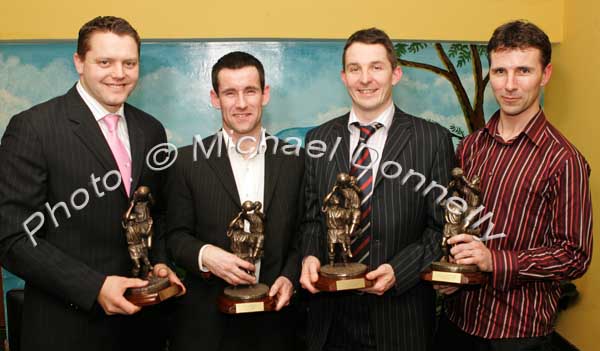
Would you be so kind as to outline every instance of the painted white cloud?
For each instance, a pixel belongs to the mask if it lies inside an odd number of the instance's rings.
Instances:
[[[29,100],[32,105],[42,102],[58,95],[63,94],[74,84],[77,79],[77,75],[71,63],[68,59],[56,59],[51,61],[46,65],[41,68],[29,64],[25,64],[17,57],[12,56],[6,57],[0,53],[0,89],[4,89],[14,96],[24,99]],[[0,109],[4,109],[1,105]]]
[[[5,89],[0,89],[0,130],[4,130],[8,124],[11,117],[21,111],[25,110],[31,106],[31,102],[27,99],[15,96]]]
[[[467,133],[467,129],[466,124],[465,117],[461,114],[449,116],[445,116],[431,111],[425,111],[419,115],[421,116],[419,117],[438,123],[443,126],[448,127],[451,125],[461,128]]]

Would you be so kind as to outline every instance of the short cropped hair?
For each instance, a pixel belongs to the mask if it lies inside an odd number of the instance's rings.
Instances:
[[[79,31],[77,45],[77,53],[79,57],[84,58],[86,53],[90,50],[90,40],[92,35],[96,32],[110,32],[120,36],[125,35],[131,36],[136,42],[139,56],[140,52],[141,41],[137,32],[125,19],[112,16],[98,16],[83,25]]]
[[[544,68],[551,62],[552,49],[550,41],[547,35],[538,27],[535,24],[521,20],[516,20],[504,24],[497,28],[492,35],[488,43],[487,48],[488,57],[491,64],[491,53],[495,51],[510,49],[517,49],[536,48],[540,50],[541,62]]]
[[[259,74],[260,84],[261,90],[264,90],[265,84],[265,79],[264,68],[261,62],[255,57],[245,52],[235,51],[225,55],[218,60],[212,68],[211,76],[213,89],[217,95],[219,86],[218,77],[219,72],[224,69],[239,69],[247,67],[255,67]]]
[[[388,60],[389,60],[393,69],[397,67],[398,63],[397,58],[392,41],[386,33],[382,30],[372,27],[374,28],[363,29],[356,32],[351,35],[347,40],[344,47],[342,61],[343,66],[342,69],[345,69],[345,62],[346,64],[345,55],[347,50],[352,44],[357,42],[365,44],[379,44],[383,45],[387,53]]]

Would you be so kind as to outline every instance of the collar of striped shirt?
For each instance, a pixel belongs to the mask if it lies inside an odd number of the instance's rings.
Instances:
[[[503,144],[511,144],[517,140],[522,135],[526,135],[535,146],[540,147],[544,142],[547,137],[545,132],[544,132],[547,126],[547,120],[541,106],[540,109],[536,115],[530,120],[522,132],[518,136],[513,139],[505,142],[500,136],[498,129],[500,111],[498,110],[490,119],[484,127],[484,130],[497,141]]]

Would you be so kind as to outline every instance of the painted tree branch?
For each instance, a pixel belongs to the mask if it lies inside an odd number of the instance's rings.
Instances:
[[[485,88],[487,84],[487,80],[484,80],[482,74],[482,69],[481,58],[477,46],[472,44],[470,48],[475,86],[475,102],[473,107],[474,113],[469,119],[469,129],[472,131],[482,128],[485,123],[483,107]],[[486,79],[490,76],[487,74]]]

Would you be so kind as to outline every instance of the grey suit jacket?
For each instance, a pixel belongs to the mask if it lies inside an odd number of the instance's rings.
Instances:
[[[372,270],[387,262],[395,269],[396,285],[380,297],[369,294],[362,296],[368,304],[378,350],[428,350],[433,335],[434,317],[434,293],[430,285],[420,281],[419,273],[433,261],[441,256],[440,245],[442,234],[443,208],[435,203],[435,198],[440,195],[441,190],[432,190],[425,197],[422,193],[432,180],[443,185],[448,184],[450,171],[456,162],[449,132],[439,125],[409,115],[396,108],[384,148],[372,195],[372,236],[367,264]],[[305,195],[306,201],[303,237],[303,256],[313,255],[326,263],[326,225],[320,211],[323,199],[333,186],[338,172],[350,172],[348,124],[349,113],[311,130],[307,136],[307,144],[314,139],[324,141],[328,147],[327,157],[339,138],[340,142],[331,163],[326,157],[316,158],[306,157],[305,178]],[[320,293],[311,297],[308,319],[307,341],[309,350],[320,350],[325,344],[330,325],[335,322],[331,317],[336,302],[334,294]],[[381,169],[386,163],[393,162],[400,166],[401,172],[397,177],[385,178]],[[427,179],[418,191],[413,190],[420,180],[416,175],[404,180],[410,170],[421,173]],[[395,174],[399,169],[395,164],[385,169],[387,174]]]

